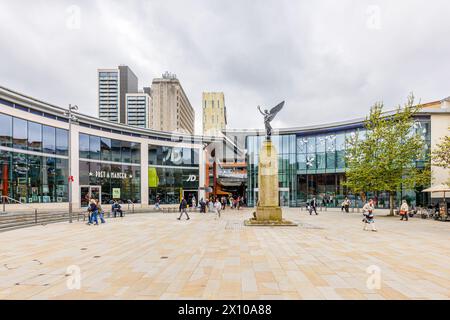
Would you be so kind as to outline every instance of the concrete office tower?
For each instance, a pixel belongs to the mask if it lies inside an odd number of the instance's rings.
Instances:
[[[115,69],[98,69],[98,103],[99,117],[100,119],[114,122],[126,123],[126,93],[138,93],[138,79],[136,76],[128,66],[120,66]]]
[[[203,114],[203,134],[206,135],[216,136],[220,132],[226,129],[227,122],[225,100],[223,92],[203,92],[202,98]]]
[[[126,124],[134,126],[144,128],[149,128],[150,121],[151,115],[150,113],[152,104],[151,103],[151,97],[146,93],[126,93]]]
[[[153,79],[151,90],[152,100],[151,116],[152,120],[150,127],[151,129],[170,132],[182,132],[192,134],[194,134],[195,113],[176,75],[167,72],[161,76],[163,77]]]

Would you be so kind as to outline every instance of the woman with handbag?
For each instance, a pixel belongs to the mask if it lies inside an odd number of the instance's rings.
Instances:
[[[364,225],[364,229],[362,230],[366,231],[367,229],[367,225],[370,225],[372,229],[372,231],[376,232],[377,230],[375,227],[374,215],[373,210],[374,212],[374,204],[373,199],[370,199],[369,202],[364,205],[362,211],[363,211],[364,219],[363,218]]]
[[[402,203],[399,214],[401,215],[401,219],[400,219],[402,222],[405,217],[407,222],[408,220],[409,208],[407,203],[406,200],[403,200]]]

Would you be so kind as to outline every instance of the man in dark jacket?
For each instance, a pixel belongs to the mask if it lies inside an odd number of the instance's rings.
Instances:
[[[309,212],[311,216],[312,214],[313,209],[315,213],[317,216],[318,214],[316,209],[317,205],[317,202],[315,197],[314,196],[310,203],[310,208]]]
[[[176,219],[181,220],[183,213],[186,214],[187,218],[187,220],[190,220],[190,218],[188,214],[186,208],[187,210],[187,202],[185,198],[183,197],[180,203],[180,208],[179,206],[180,214],[179,218]]]

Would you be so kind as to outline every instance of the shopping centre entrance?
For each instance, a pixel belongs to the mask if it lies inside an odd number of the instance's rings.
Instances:
[[[99,200],[101,203],[101,186],[80,186],[80,197],[81,197],[80,201],[81,207],[87,207],[89,204],[90,199],[92,199]]]

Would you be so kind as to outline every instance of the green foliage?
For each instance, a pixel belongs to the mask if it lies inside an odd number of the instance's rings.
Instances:
[[[441,139],[441,143],[436,146],[436,150],[434,151],[432,156],[433,164],[440,167],[447,169],[450,168],[450,136],[446,136]],[[449,129],[450,131],[450,126]]]
[[[383,103],[377,103],[372,107],[369,116],[365,119],[366,136],[361,138],[361,132],[347,140],[347,151],[346,155],[347,167],[347,180],[345,184],[355,193],[360,193],[380,191],[386,191],[390,193],[392,201],[394,193],[402,188],[410,189],[419,186],[425,185],[429,183],[430,172],[429,165],[419,169],[416,164],[416,160],[423,160],[428,163],[427,155],[425,151],[425,144],[422,137],[414,129],[414,116],[420,110],[420,106],[414,106],[414,98],[411,94],[403,108],[400,105],[394,114],[383,114]],[[391,212],[393,207],[391,200]]]

